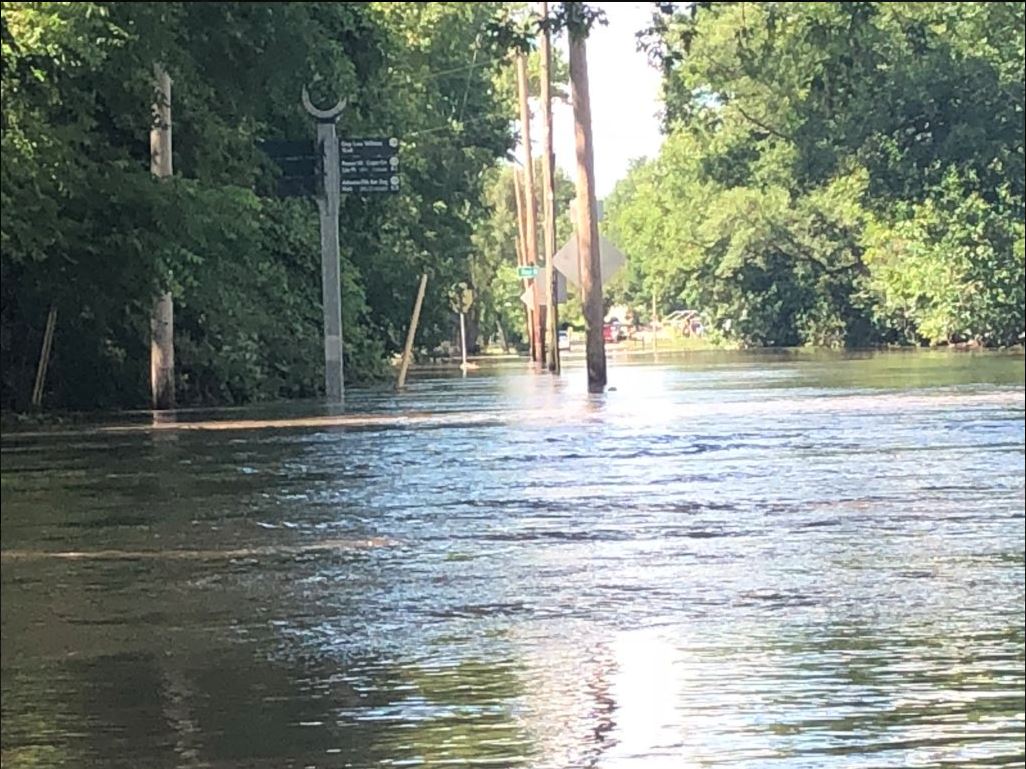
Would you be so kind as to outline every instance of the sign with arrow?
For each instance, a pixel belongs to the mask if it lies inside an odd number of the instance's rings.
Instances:
[[[345,139],[340,141],[340,180],[342,192],[362,194],[397,193],[400,189],[399,164],[399,140],[395,137],[387,138],[369,138]]]

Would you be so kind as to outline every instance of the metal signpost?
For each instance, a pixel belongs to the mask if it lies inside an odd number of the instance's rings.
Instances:
[[[449,292],[450,303],[453,310],[459,314],[461,337],[461,355],[462,359],[461,368],[465,373],[470,367],[467,361],[467,345],[465,319],[465,313],[471,308],[474,298],[473,290],[463,281],[452,286]]]
[[[322,186],[318,191],[317,199],[320,215],[322,286],[325,370],[324,377],[326,399],[341,402],[344,396],[343,357],[343,342],[341,324],[341,294],[339,252],[340,169],[336,123],[346,104],[346,100],[341,100],[332,108],[325,110],[314,107],[305,88],[302,93],[303,105],[307,112],[317,119],[317,140],[320,153]]]
[[[302,103],[307,112],[317,119],[317,141],[264,141],[259,145],[281,169],[277,190],[279,197],[316,196],[320,214],[325,373],[325,394],[330,401],[341,402],[344,397],[343,352],[339,239],[339,215],[342,193],[359,194],[392,194],[400,192],[399,163],[399,141],[396,137],[338,140],[336,122],[347,104],[344,99],[328,110],[314,106],[305,87],[302,92]]]

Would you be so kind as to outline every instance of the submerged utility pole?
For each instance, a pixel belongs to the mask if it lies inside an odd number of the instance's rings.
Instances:
[[[346,100],[342,99],[332,108],[325,110],[315,107],[311,101],[305,86],[302,92],[303,105],[307,112],[317,119],[317,138],[322,164],[322,186],[317,196],[320,219],[323,317],[325,370],[324,377],[326,399],[340,403],[344,399],[343,344],[341,318],[340,254],[339,241],[339,218],[341,191],[341,172],[336,122],[346,105]]]
[[[544,248],[546,267],[545,281],[547,298],[546,308],[548,356],[547,360],[549,371],[560,374],[560,360],[558,340],[558,304],[557,275],[553,262],[556,249],[556,237],[553,132],[551,106],[551,54],[548,3],[544,0],[540,3],[542,22],[540,49],[540,91],[543,128],[543,192]]]
[[[522,185],[517,169],[513,166],[513,185],[517,216],[517,248],[518,267],[527,266],[527,239],[525,222],[524,203],[521,189]],[[533,333],[534,323],[533,309],[531,305],[525,303],[526,337],[528,341],[530,357],[534,359],[536,354],[535,347],[535,338]],[[532,287],[527,278],[522,281],[525,292]]]
[[[569,32],[569,61],[575,124],[575,140],[578,171],[577,186],[578,238],[582,289],[586,330],[586,355],[589,392],[603,392],[607,382],[606,362],[603,333],[603,301],[594,169],[592,132],[585,36],[586,32],[570,27]]]
[[[520,109],[520,116],[524,149],[524,219],[526,235],[525,247],[527,266],[537,266],[537,239],[536,204],[534,182],[534,173],[531,142],[528,83],[525,54],[518,54],[516,62]],[[532,278],[531,286],[533,295],[532,306],[533,315],[531,332],[535,361],[544,366],[544,339],[541,330],[541,315],[537,289],[533,286],[537,278]]]
[[[151,404],[154,409],[173,409],[175,405],[173,297],[170,290],[164,290],[155,300],[151,314],[150,374],[151,386]],[[171,120],[171,78],[160,64],[154,64],[155,100],[153,107],[153,121],[150,133],[150,172],[159,179],[173,176]]]

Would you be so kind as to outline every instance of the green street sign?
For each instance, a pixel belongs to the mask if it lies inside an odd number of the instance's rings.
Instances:
[[[535,278],[539,273],[539,268],[535,265],[527,265],[517,267],[518,277],[524,279],[528,279]]]

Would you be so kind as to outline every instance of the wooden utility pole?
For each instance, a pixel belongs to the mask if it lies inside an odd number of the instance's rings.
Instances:
[[[543,24],[540,45],[540,89],[543,130],[543,192],[544,248],[546,265],[547,307],[546,315],[547,321],[548,369],[555,374],[560,374],[560,360],[558,338],[558,298],[557,275],[553,262],[556,249],[556,236],[553,134],[551,106],[551,52],[548,10],[548,3],[543,0],[540,5]]]
[[[516,235],[517,259],[517,266],[520,267],[526,264],[526,252],[523,202],[521,197],[519,172],[517,168],[513,167],[512,171],[513,187],[516,210],[516,215],[517,231]]]
[[[522,132],[522,139],[524,147],[524,219],[526,234],[525,247],[528,266],[537,266],[537,231],[533,160],[532,155],[528,83],[525,54],[518,54],[516,62]],[[540,365],[544,365],[544,340],[541,327],[541,316],[537,290],[534,287],[535,277],[531,281],[533,299],[532,304],[533,317],[532,322],[533,357]]]
[[[513,173],[514,194],[517,214],[518,249],[517,253],[518,267],[527,265],[527,240],[524,210],[525,206],[522,194],[522,186],[518,170],[514,166]],[[531,359],[536,359],[535,338],[533,332],[534,324],[533,307],[525,304],[526,331]],[[530,282],[525,278],[521,284],[526,292],[530,287]]]
[[[151,354],[150,358],[151,404],[154,409],[173,409],[175,405],[173,296],[170,291],[165,290],[155,300],[151,314]],[[158,178],[168,178],[172,176],[171,79],[161,65],[155,63],[155,101],[153,107],[153,122],[150,134],[150,161],[151,173]]]
[[[305,87],[302,92],[302,102],[306,111],[317,119],[317,138],[323,166],[322,175],[323,187],[317,197],[320,219],[323,317],[325,366],[324,375],[326,399],[340,403],[344,397],[343,348],[341,321],[340,255],[339,244],[339,216],[341,192],[341,171],[336,121],[347,103],[343,98],[333,108],[325,110],[314,106]]]
[[[575,124],[575,138],[578,172],[577,185],[578,241],[581,264],[581,280],[584,303],[583,307],[586,329],[586,355],[589,392],[603,392],[607,382],[606,363],[603,332],[603,299],[593,155],[593,148],[585,33],[571,28],[569,32],[569,61]]]
[[[397,382],[397,389],[404,388],[409,365],[411,360],[416,331],[418,325],[428,277],[427,274],[422,274],[407,336]]]

